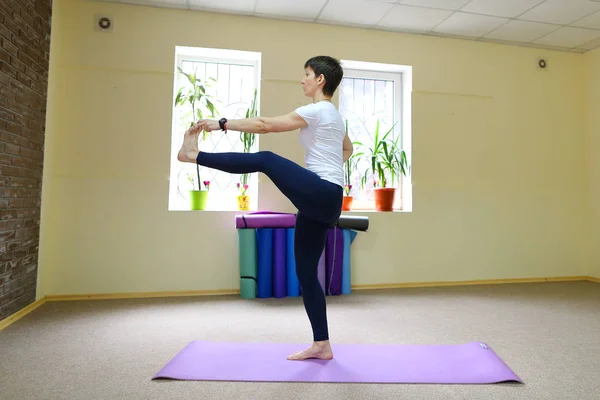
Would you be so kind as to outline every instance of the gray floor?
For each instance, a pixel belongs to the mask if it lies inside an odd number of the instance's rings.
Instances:
[[[0,332],[0,399],[52,399],[274,399],[467,399],[600,399],[600,284],[588,282],[570,282],[368,291],[328,299],[332,343],[411,343],[444,344],[480,341],[488,343],[509,366],[524,380],[525,384],[471,385],[442,385],[342,384],[151,381],[151,377],[192,340],[200,339],[266,341],[303,343],[311,341],[308,322],[298,298],[259,300],[241,300],[237,296],[46,303],[31,314]]]

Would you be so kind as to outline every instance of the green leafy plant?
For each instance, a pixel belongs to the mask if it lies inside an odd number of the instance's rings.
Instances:
[[[395,179],[401,175],[406,176],[409,168],[405,151],[399,146],[399,137],[395,140],[387,139],[393,131],[395,124],[383,135],[380,134],[380,121],[377,119],[373,143],[368,146],[360,142],[354,142],[362,149],[355,155],[358,157],[364,157],[368,160],[370,165],[364,172],[361,179],[361,184],[364,189],[369,175],[379,178],[373,180],[374,186],[388,187],[388,174],[391,180],[391,186],[395,185]]]
[[[178,68],[179,72],[186,77],[191,85],[191,87],[182,86],[178,91],[175,101],[175,105],[182,106],[188,103],[191,107],[192,114],[189,126],[191,127],[196,121],[204,119],[204,111],[208,111],[211,118],[215,118],[219,113],[213,102],[211,95],[207,94],[207,90],[212,84],[217,83],[215,79],[211,77],[205,83],[196,76],[196,71],[193,73],[186,73],[179,66]]]
[[[244,132],[240,132],[240,139],[243,144],[245,153],[249,153],[253,147],[255,142],[256,135],[252,133]],[[257,116],[257,88],[254,91],[253,99],[250,106],[246,112],[246,118],[251,118]],[[248,187],[248,178],[249,174],[243,174],[241,178],[241,184],[245,189],[244,194]]]
[[[388,182],[385,173],[388,172],[391,178],[391,187],[395,186],[396,177],[398,177],[398,182],[400,176],[407,176],[409,168],[406,153],[400,146],[398,142],[399,138],[393,141],[383,141],[383,151],[380,155],[380,158],[377,164],[378,175],[383,187],[387,187]]]
[[[191,119],[188,127],[192,126],[198,121],[204,119],[205,111],[208,111],[207,116],[210,115],[211,119],[220,114],[215,106],[211,96],[206,93],[211,84],[217,82],[213,77],[209,78],[208,82],[204,83],[196,77],[196,71],[193,73],[186,73],[179,66],[177,71],[186,77],[192,87],[184,86],[180,87],[175,98],[175,106],[184,106],[188,105],[191,109]],[[201,190],[200,166],[196,163],[196,169],[198,185],[198,190]],[[203,131],[202,139],[206,140],[206,132]]]

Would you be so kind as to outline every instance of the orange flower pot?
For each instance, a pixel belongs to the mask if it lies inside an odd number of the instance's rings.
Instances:
[[[393,211],[393,207],[396,188],[375,188],[374,191],[375,207],[377,211]]]
[[[343,199],[342,207],[342,211],[349,211],[352,209],[353,197],[351,196],[344,196]]]

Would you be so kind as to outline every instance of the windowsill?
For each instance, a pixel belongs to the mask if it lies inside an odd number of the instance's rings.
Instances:
[[[214,196],[209,195],[205,210],[191,210],[187,199],[178,199],[174,204],[170,204],[169,211],[200,211],[213,212],[236,213],[251,213],[259,211],[266,211],[258,208],[258,204],[257,194],[253,192],[249,194],[251,201],[249,210],[239,210],[237,206],[237,200],[234,193],[228,193],[224,194],[217,191]],[[342,213],[350,214],[371,213],[411,213],[412,209],[409,202],[398,199],[394,202],[392,211],[383,211],[375,210],[374,200],[364,200],[354,201],[350,211],[343,210]]]
[[[342,213],[383,213],[381,214],[390,213],[408,213],[412,212],[411,210],[395,209],[391,211],[379,211],[375,209],[351,209],[353,210],[346,211],[342,211]]]
[[[186,209],[180,208],[182,209],[169,209],[169,211],[178,212],[186,212],[184,211],[193,212],[213,212],[236,213],[241,213],[245,214],[259,211],[256,209],[245,210],[231,209],[214,209],[196,210]],[[347,210],[342,211],[342,214],[349,213],[380,213],[384,214],[388,213],[411,213],[411,210],[395,209],[391,211],[380,211],[373,209],[351,209],[353,210],[345,211]]]
[[[175,204],[170,205],[169,211],[197,211],[214,212],[237,213],[241,212],[248,213],[257,211],[257,202],[256,198],[251,198],[249,210],[239,210],[237,202],[237,199],[228,198],[227,196],[217,197],[211,199],[210,194],[204,210],[192,210],[188,202],[179,201]]]
[[[185,209],[181,208],[183,209],[170,209],[167,211],[174,212],[208,212],[229,213],[251,213],[259,211],[254,209],[249,210],[227,209],[211,209],[197,210]]]
[[[404,213],[412,212],[411,207],[403,208],[411,204],[405,201],[401,198],[397,198],[394,202],[392,211],[380,211],[375,209],[375,203],[373,199],[364,199],[354,200],[351,206],[351,210],[347,211],[343,211],[343,213]]]

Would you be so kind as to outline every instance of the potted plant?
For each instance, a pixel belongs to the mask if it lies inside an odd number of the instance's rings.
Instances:
[[[381,186],[374,189],[375,205],[377,211],[392,211],[395,198],[396,188],[396,177],[399,184],[400,181],[400,175],[407,176],[408,165],[405,151],[401,149],[398,143],[399,138],[394,141],[384,141],[382,145],[383,149],[377,162],[377,167],[378,175]],[[388,174],[390,176],[391,186],[388,185]]]
[[[342,211],[351,211],[352,209],[353,200],[353,196],[349,195],[352,189],[352,185],[350,184],[344,184],[344,189],[345,195],[343,196]]]
[[[249,205],[250,201],[249,195],[245,195],[248,188],[248,184],[237,183],[237,187],[240,192],[240,194],[237,198],[238,202],[238,209],[241,210],[248,210],[250,209]]]
[[[237,185],[237,188],[242,192],[237,196],[238,206],[238,210],[249,210],[250,196],[246,194],[249,186],[248,183],[249,174],[243,174],[240,181]],[[243,152],[248,153],[252,151],[255,142],[256,134],[245,132],[240,132],[240,139],[243,144]],[[254,96],[251,104],[246,113],[246,118],[257,117],[257,88],[254,91]]]
[[[206,208],[207,201],[210,184],[210,181],[203,181],[204,186],[206,190],[201,190],[200,183],[196,191],[193,187],[189,192],[190,210],[205,210]],[[193,185],[194,184],[193,179],[190,174],[188,176]]]
[[[399,138],[393,141],[387,138],[393,131],[395,124],[380,138],[379,128],[380,124],[378,119],[376,126],[373,143],[371,147],[365,146],[359,142],[358,144],[363,147],[364,151],[357,154],[357,156],[364,156],[370,161],[370,165],[363,175],[361,180],[363,188],[369,175],[373,176],[374,193],[375,207],[377,211],[392,211],[395,198],[396,188],[396,178],[401,174],[406,176],[408,168],[408,164],[405,151],[401,149],[398,142]]]
[[[187,78],[192,87],[182,86],[178,91],[175,101],[175,106],[183,106],[187,104],[191,109],[191,116],[187,115],[185,116],[191,119],[189,127],[193,126],[195,122],[204,118],[203,108],[209,111],[211,118],[215,118],[215,114],[219,114],[214,104],[211,100],[211,96],[205,92],[211,83],[217,82],[214,78],[210,78],[206,84],[196,77],[196,73],[185,73],[182,69],[178,67],[179,72]],[[188,174],[188,178],[192,183],[192,188],[189,192],[190,210],[204,210],[206,205],[206,199],[208,195],[208,188],[211,181],[203,181],[207,190],[202,190],[200,184],[201,181],[199,164],[196,164],[196,172],[198,184],[198,190],[194,189],[193,178]],[[207,132],[203,131],[202,136],[202,140],[206,139]]]

